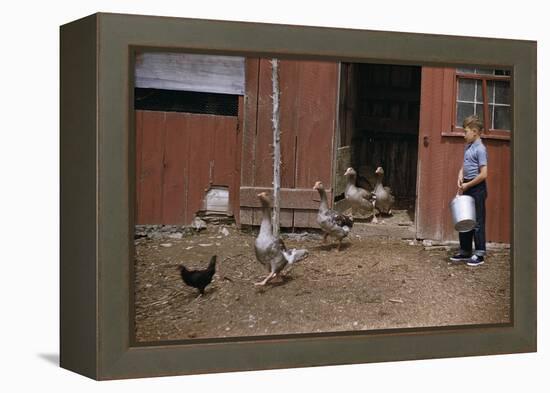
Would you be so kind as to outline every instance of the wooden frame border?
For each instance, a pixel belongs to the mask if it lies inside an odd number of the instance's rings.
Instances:
[[[526,352],[536,350],[536,141],[536,42],[528,41],[246,23],[99,13],[61,27],[61,278],[61,366],[96,379],[110,379],[241,370],[248,370]],[[460,326],[422,329],[402,329],[351,333],[319,334],[165,343],[156,346],[134,347],[130,337],[132,295],[130,289],[133,243],[132,239],[133,179],[133,135],[131,131],[129,79],[130,49],[134,45],[196,52],[311,59],[336,59],[349,62],[380,62],[394,64],[457,66],[475,63],[481,66],[504,66],[513,69],[513,155],[511,172],[513,177],[512,296],[513,322],[507,325]]]

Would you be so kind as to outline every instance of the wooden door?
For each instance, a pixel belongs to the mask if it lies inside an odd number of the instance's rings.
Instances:
[[[421,94],[417,174],[416,228],[418,239],[436,239],[440,240],[448,237],[446,227],[448,212],[448,205],[454,189],[456,194],[456,177],[461,164],[460,160],[462,140],[455,138],[445,140],[442,134],[451,123],[453,99],[452,89],[454,77],[454,70],[450,68],[423,67],[421,79]],[[454,148],[450,149],[448,144],[452,144]]]
[[[204,208],[204,200],[206,193],[211,186],[223,186],[228,188],[230,200],[228,214],[235,213],[235,205],[238,201],[240,155],[236,145],[240,144],[238,129],[239,121],[238,117],[172,112],[150,111],[137,110],[136,118],[136,224],[171,224],[186,225],[190,223],[196,213]]]
[[[282,157],[281,178],[281,227],[317,227],[316,216],[319,204],[318,194],[312,190],[315,181],[320,180],[330,189],[332,182],[334,133],[336,126],[338,71],[338,63],[330,62],[282,60],[279,67],[279,77],[281,97],[280,106],[281,152]],[[248,225],[260,223],[259,205],[256,194],[261,191],[270,191],[272,187],[273,172],[272,155],[272,94],[271,65],[269,59],[256,59],[248,58],[246,65],[246,94],[240,203],[241,223]],[[333,193],[329,190],[329,199]]]

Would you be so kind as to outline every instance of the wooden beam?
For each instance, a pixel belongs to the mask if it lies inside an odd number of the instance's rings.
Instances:
[[[148,52],[136,54],[135,71],[135,87],[215,93],[243,95],[245,88],[245,57],[174,53]]]
[[[281,200],[280,209],[308,209],[315,210],[319,208],[320,198],[318,192],[312,189],[297,189],[281,188],[280,191]],[[272,188],[264,187],[240,187],[240,204],[241,208],[246,207],[261,207],[257,195],[261,192],[266,192],[270,195],[272,195]],[[332,190],[327,190],[327,196],[329,204],[332,199]]]

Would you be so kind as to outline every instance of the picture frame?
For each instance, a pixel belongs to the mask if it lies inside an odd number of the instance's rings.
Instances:
[[[537,349],[536,248],[536,42],[528,41],[249,23],[213,21],[165,17],[97,13],[61,27],[61,114],[61,160],[60,363],[62,367],[98,380],[235,371],[529,352]],[[338,59],[344,61],[431,65],[461,65],[472,64],[509,67],[512,71],[513,106],[512,172],[511,323],[503,325],[460,326],[257,337],[242,339],[218,339],[138,345],[131,340],[133,294],[132,294],[134,183],[134,137],[132,127],[130,83],[133,71],[132,55],[134,48],[151,48],[199,53],[309,59]]]

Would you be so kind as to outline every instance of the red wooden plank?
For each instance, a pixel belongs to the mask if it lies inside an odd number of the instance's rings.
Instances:
[[[232,212],[239,211],[233,209],[235,198],[239,191],[238,184],[240,176],[236,169],[239,160],[237,144],[238,117],[225,117],[217,116],[215,127],[214,147],[212,160],[213,162],[213,184],[218,185],[227,186],[229,190],[229,202],[228,211]]]
[[[464,141],[459,138],[445,138],[440,134],[444,131],[451,131],[452,123],[453,110],[456,105],[456,101],[454,85],[455,81],[455,70],[452,68],[443,68],[441,78],[441,100],[442,104],[441,109],[439,130],[432,130],[437,133],[441,144],[443,178],[443,182],[440,187],[443,191],[441,198],[441,213],[437,217],[441,239],[455,239],[457,235],[452,223],[452,219],[448,205],[457,192],[457,175],[463,161]]]
[[[255,151],[257,120],[258,102],[259,76],[259,66],[260,62],[258,58],[247,58],[245,68],[245,79],[246,97],[244,103],[245,108],[243,117],[242,148],[242,156],[241,185],[250,186],[254,185],[255,167],[254,161],[255,159]]]
[[[456,195],[457,191],[457,178],[458,172],[463,163],[464,141],[460,138],[443,138],[442,143],[442,148],[446,159],[443,168],[444,179],[439,188],[443,191],[441,195],[441,214],[433,218],[438,221],[436,223],[440,228],[441,240],[457,240],[458,236],[454,229],[450,212],[449,203]]]
[[[314,210],[318,209],[320,201],[318,192],[310,188],[306,189],[297,189],[283,188],[280,190],[281,200],[281,207],[291,209],[305,209]],[[257,196],[260,192],[267,192],[270,196],[272,192],[272,188],[262,187],[240,187],[240,202],[242,207],[261,207]],[[332,194],[331,190],[327,190],[327,198],[332,199]]]
[[[289,228],[293,226],[293,210],[287,209],[280,209],[280,227]],[[263,217],[261,209],[257,208],[253,208],[253,214],[252,225],[256,226],[260,225]]]
[[[296,209],[294,212],[294,227],[299,228],[320,228],[317,222],[317,218],[318,210],[313,210]]]
[[[422,67],[421,94],[421,105],[419,125],[420,130],[418,155],[417,208],[416,217],[417,237],[431,239],[443,239],[443,225],[444,216],[447,212],[445,196],[446,181],[452,181],[444,170],[446,150],[442,142],[441,132],[442,122],[442,105],[444,68]]]
[[[136,130],[135,131],[135,144],[136,142],[135,151],[135,186],[134,193],[135,191],[134,200],[134,219],[136,224],[142,224],[141,219],[139,212],[139,209],[141,205],[141,194],[140,190],[142,171],[142,131],[142,121],[143,116],[141,111],[136,111],[135,114],[136,118],[135,123]]]
[[[212,122],[213,140],[213,149],[211,158],[214,162],[212,177],[212,181],[214,185],[225,185],[233,188],[233,178],[235,173],[236,149],[235,145],[238,122],[237,117],[227,117],[217,116]]]
[[[140,193],[138,211],[139,223],[158,224],[162,223],[162,194],[163,172],[164,136],[165,131],[164,124],[164,120],[165,114],[162,112],[142,111],[142,130],[141,175],[139,181],[138,193]]]
[[[290,209],[281,209],[280,212],[280,227],[289,228],[293,227],[293,213],[294,211]]]
[[[488,241],[493,240],[502,236],[502,229],[494,226],[500,221],[499,217],[503,207],[503,185],[504,177],[501,170],[502,160],[502,153],[500,155],[501,143],[489,141],[484,141],[487,149],[489,161],[488,164],[488,176],[487,180],[488,196],[486,203],[487,210],[486,214],[487,232],[486,236]]]
[[[188,145],[186,132],[182,126],[183,122],[183,117],[179,114],[174,112],[166,113],[166,128],[164,163],[163,200],[162,222],[165,224],[183,224],[187,222],[186,209],[186,187],[188,172],[187,163]]]
[[[259,209],[254,209],[253,220],[252,225],[257,226],[259,226],[261,223],[262,216],[263,212]]]
[[[297,92],[299,92],[303,82],[300,77],[301,64],[302,62],[294,60],[281,60],[279,68],[280,94],[280,120],[281,142],[281,187],[292,188],[296,186],[295,171],[296,173],[296,150],[297,136],[300,131],[298,121],[298,115],[300,111],[300,98]],[[266,116],[271,119],[271,112],[267,112]]]
[[[512,180],[511,175],[512,171],[511,160],[511,149],[510,142],[509,141],[500,143],[504,145],[500,150],[502,157],[501,164],[499,170],[503,175],[501,182],[501,191],[500,196],[502,201],[499,212],[496,212],[496,216],[501,218],[501,223],[494,225],[502,229],[499,234],[499,241],[510,244],[512,239]]]
[[[241,184],[241,170],[242,168],[241,163],[243,151],[243,133],[245,110],[245,98],[240,95],[238,103],[238,121],[237,132],[235,136],[235,150],[233,182],[230,194],[230,207],[235,219],[237,226],[240,226],[239,191]]]
[[[187,215],[192,218],[196,212],[204,208],[204,200],[205,194],[209,187],[209,181],[211,174],[211,158],[213,154],[212,138],[215,134],[212,129],[215,125],[213,121],[213,116],[187,114],[184,116],[186,131],[190,140],[189,161],[189,178]]]
[[[240,217],[240,225],[253,225],[254,221],[254,213],[255,209],[253,208],[246,207],[242,207],[241,206],[239,215]]]
[[[424,166],[428,167],[430,155],[429,142],[431,135],[431,120],[433,116],[432,103],[434,100],[434,82],[436,69],[432,67],[423,67],[421,75],[421,100],[419,122],[419,137],[418,160],[417,183],[417,191],[416,210],[415,215],[417,238],[430,238],[431,232],[428,227],[429,223],[429,204],[428,206],[429,199],[426,194],[429,187],[430,178],[424,175],[426,170]]]
[[[491,241],[509,243],[511,239],[511,188],[510,165],[510,147],[508,142],[495,140],[484,140],[488,151],[488,174],[487,185],[488,189],[487,210],[487,240]]]
[[[296,92],[299,96],[299,102],[295,111],[298,113],[297,128],[299,132],[297,134],[296,187],[311,188],[318,179],[322,181],[329,187],[332,183],[333,143],[334,138],[337,108],[338,64],[334,62],[318,62],[309,61],[300,63],[300,90]]]

